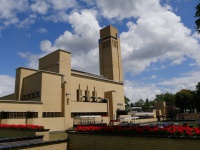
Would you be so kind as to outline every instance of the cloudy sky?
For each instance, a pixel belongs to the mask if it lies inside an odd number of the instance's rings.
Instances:
[[[4,0],[0,0],[0,82],[0,96],[13,93],[14,89],[15,75],[15,69],[21,66],[38,69],[38,58],[43,56],[58,49],[63,49],[72,52],[72,68],[88,72],[99,74],[98,46],[99,30],[100,29],[110,24],[118,28],[120,34],[124,76],[125,90],[125,95],[133,102],[142,99],[154,100],[156,94],[168,92],[175,93],[183,88],[194,90],[196,85],[200,80],[200,36],[195,32],[194,23],[195,6],[200,2],[199,0],[97,0]]]

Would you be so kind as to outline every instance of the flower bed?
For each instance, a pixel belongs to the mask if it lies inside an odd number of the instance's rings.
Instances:
[[[156,135],[175,136],[187,136],[185,137],[195,136],[200,137],[200,129],[198,128],[194,128],[187,126],[175,126],[174,125],[170,126],[161,127],[155,126],[154,127],[148,126],[132,126],[128,127],[118,126],[79,126],[75,128],[75,131],[78,132],[97,133],[103,133],[110,134],[108,133],[115,134],[120,134],[139,135]]]
[[[36,125],[27,125],[21,124],[17,125],[13,124],[0,124],[0,138],[4,138],[19,137],[23,137],[32,136],[43,135],[43,139],[44,141],[48,141],[49,139],[49,129],[44,129],[44,126]]]
[[[19,129],[23,130],[38,131],[44,131],[44,129],[45,131],[44,126],[36,125],[32,125],[24,124],[26,125],[22,124],[16,124],[18,125],[14,124],[0,124],[0,129]]]

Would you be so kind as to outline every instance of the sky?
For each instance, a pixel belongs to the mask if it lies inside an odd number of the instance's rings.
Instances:
[[[38,68],[38,59],[58,49],[63,49],[72,52],[72,69],[75,69],[92,73],[99,74],[99,52],[98,48],[99,30],[104,27],[111,25],[118,28],[121,44],[122,61],[124,77],[124,88],[125,94],[133,103],[140,99],[144,99],[154,100],[155,95],[168,92],[174,94],[182,89],[186,89],[195,90],[195,87],[200,80],[200,36],[195,30],[195,20],[194,16],[195,12],[195,7],[200,1],[198,0],[97,0],[0,0],[0,96],[14,93],[15,75],[15,69],[19,67],[26,67],[36,69]]]

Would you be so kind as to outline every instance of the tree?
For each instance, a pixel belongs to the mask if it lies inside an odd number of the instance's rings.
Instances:
[[[156,97],[154,101],[159,101],[157,102],[161,101],[165,101],[166,103],[166,105],[170,106],[168,107],[173,107],[175,104],[175,95],[167,92],[168,93],[160,94],[156,95]]]
[[[124,100],[127,108],[129,105],[130,99],[128,97],[124,96]]]
[[[198,111],[200,111],[200,82],[198,82],[197,86],[196,84],[195,98],[194,97],[195,101],[195,105]]]
[[[142,107],[144,104],[144,100],[141,99],[139,100],[136,102],[135,101],[135,106],[138,107]]]
[[[175,118],[176,114],[177,114],[175,108],[175,95],[167,92],[167,93],[156,95],[155,101],[165,101],[167,106],[167,111],[166,109],[167,117],[169,117],[171,119]]]
[[[186,109],[190,109],[194,108],[194,103],[195,105],[194,100],[194,92],[190,90],[184,89],[182,89],[182,90],[176,93],[176,98],[175,96],[176,100],[176,106],[179,107],[181,112],[186,112]]]
[[[132,103],[131,102],[130,107],[134,107],[134,103]]]
[[[145,110],[149,110],[150,106],[148,98],[147,97],[145,104],[144,102],[143,109]]]
[[[196,12],[194,17],[198,19],[195,21],[196,27],[195,28],[198,32],[199,35],[200,31],[200,3],[194,8],[196,8]]]

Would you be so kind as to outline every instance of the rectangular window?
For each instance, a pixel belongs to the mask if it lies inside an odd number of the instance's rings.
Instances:
[[[42,115],[42,117],[47,117],[47,116],[46,112],[43,112]]]
[[[35,98],[35,94],[33,93],[31,93],[31,98]]]
[[[42,115],[43,118],[47,118],[48,116],[48,118],[53,117],[63,117],[64,116],[62,112],[43,112]]]
[[[40,97],[40,91],[39,91],[37,92],[36,93],[36,97]]]
[[[28,94],[27,97],[27,99],[30,99],[30,94]]]
[[[29,111],[31,112],[28,111],[26,115],[28,119],[29,118],[38,118],[38,112],[33,112]]]

